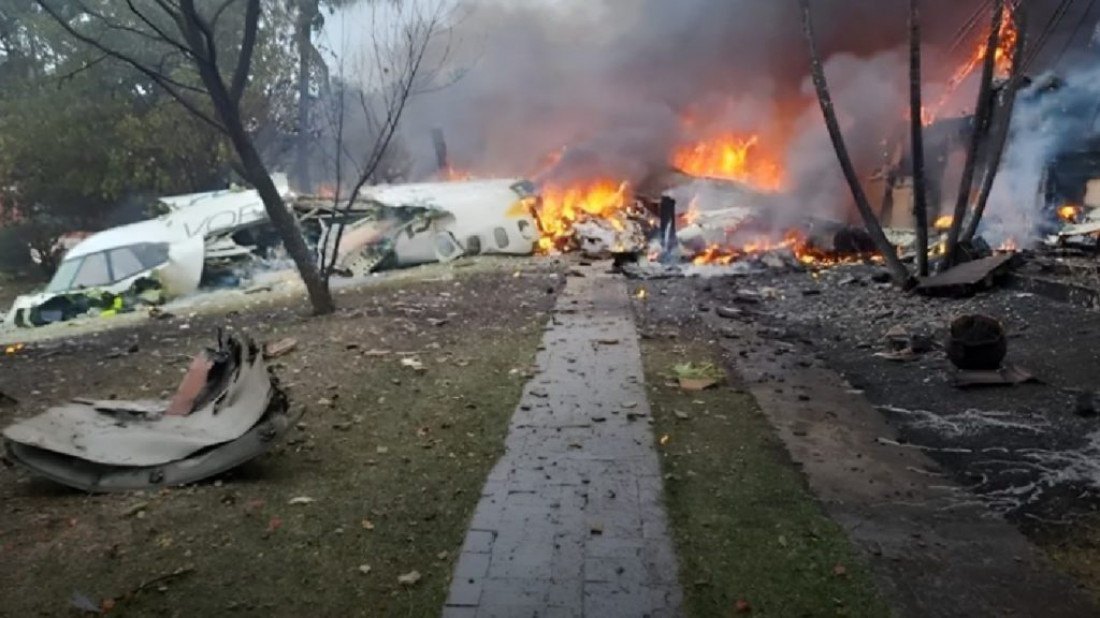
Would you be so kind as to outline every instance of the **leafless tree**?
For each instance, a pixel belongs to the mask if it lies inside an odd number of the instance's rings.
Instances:
[[[73,38],[140,72],[170,95],[193,114],[225,134],[233,147],[243,176],[258,191],[270,220],[295,264],[307,290],[315,314],[327,314],[335,310],[331,294],[301,233],[297,220],[284,203],[254,143],[241,108],[242,98],[248,85],[263,12],[260,0],[35,0]]]
[[[923,129],[922,78],[921,61],[921,30],[919,0],[910,0],[909,32],[910,46],[910,116],[911,138],[911,160],[913,176],[913,205],[917,238],[917,254],[918,276],[925,277],[929,275],[928,254],[928,225],[927,194]]]
[[[999,111],[989,144],[988,161],[976,203],[962,236],[962,241],[971,241],[975,236],[986,208],[990,194],[1000,166],[1010,130],[1016,99],[1024,77],[1024,58],[1028,48],[1028,8],[1025,2],[1021,2],[1014,12],[1017,32],[1017,38],[1013,53],[1011,75],[1001,89],[1000,96]]]
[[[996,60],[996,51],[999,47],[1001,27],[1004,21],[1005,7],[1005,0],[994,0],[993,17],[986,44],[982,72],[975,113],[973,117],[971,138],[967,151],[951,226],[948,232],[947,246],[944,263],[947,268],[957,264],[960,248],[960,234],[970,201],[980,148],[988,133],[990,119],[994,110],[992,89]]]
[[[364,187],[389,175],[383,166],[394,159],[394,148],[400,124],[410,100],[419,94],[444,88],[453,80],[441,74],[451,47],[453,16],[442,0],[409,0],[395,5],[371,4],[368,24],[370,45],[355,70],[358,80],[350,95],[342,91],[335,94],[329,120],[334,147],[335,188],[328,229],[335,230],[335,238],[320,245],[320,261],[326,282],[335,269],[344,228],[338,221],[344,219],[359,197]],[[364,150],[349,148],[347,101],[354,98],[353,121],[367,145]],[[344,192],[345,178],[350,171],[350,189]],[[340,54],[340,63],[346,62],[347,50]]]
[[[864,224],[876,247],[883,257],[894,281],[898,286],[909,287],[913,278],[897,256],[895,248],[886,237],[880,224],[872,209],[850,158],[836,114],[824,71],[814,32],[810,0],[799,0],[802,16],[803,32],[810,50],[812,78],[828,132],[842,170]]]

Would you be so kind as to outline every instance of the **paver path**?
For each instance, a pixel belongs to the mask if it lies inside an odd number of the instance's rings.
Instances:
[[[505,454],[489,475],[456,566],[444,617],[526,616],[629,617],[679,615],[682,596],[677,579],[676,560],[662,504],[660,467],[650,424],[639,347],[624,283],[589,267],[584,278],[571,277],[558,301],[538,358],[539,373],[527,386],[511,422]]]

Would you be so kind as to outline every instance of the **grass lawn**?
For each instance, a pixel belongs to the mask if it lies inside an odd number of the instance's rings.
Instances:
[[[699,392],[685,392],[672,380],[674,366],[687,362],[721,364],[710,347],[703,343],[663,338],[643,341],[643,360],[665,477],[666,500],[679,559],[687,615],[701,617],[743,615],[787,617],[812,616],[888,616],[891,612],[878,596],[867,568],[856,558],[842,530],[823,513],[750,395],[727,386]]]
[[[74,591],[122,616],[435,616],[442,608],[452,567],[485,477],[501,453],[507,425],[540,340],[541,329],[559,281],[545,271],[520,273],[508,271],[344,293],[338,315],[312,319],[302,317],[304,306],[273,306],[232,316],[201,316],[113,331],[50,347],[32,347],[17,357],[1,359],[0,389],[22,401],[18,410],[0,409],[0,422],[75,396],[155,397],[174,386],[190,355],[212,342],[215,325],[247,331],[262,340],[296,337],[298,348],[274,362],[293,405],[307,408],[302,424],[270,453],[221,477],[194,486],[154,492],[89,496],[30,477],[18,469],[0,466],[0,591],[0,616],[67,615]],[[400,364],[410,354],[425,364],[423,373]],[[399,584],[398,577],[418,573],[416,583]],[[109,352],[131,348],[137,351],[117,357]]]

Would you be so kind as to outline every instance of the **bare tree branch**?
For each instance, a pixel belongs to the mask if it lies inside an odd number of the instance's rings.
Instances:
[[[146,65],[133,57],[106,46],[99,41],[78,31],[53,8],[49,5],[48,0],[36,0],[37,4],[45,11],[71,36],[79,41],[96,49],[102,53],[126,64],[148,77],[156,83],[191,113],[200,119],[218,130],[225,131],[225,127],[205,111],[201,109],[180,92],[181,84]]]
[[[136,16],[152,30],[153,30],[160,39],[178,48],[186,54],[190,54],[190,50],[184,45],[155,24],[151,19],[141,12],[133,0],[126,0],[128,6],[133,14]],[[170,8],[160,5],[165,14],[175,21],[177,16]]]
[[[245,24],[238,61],[233,74],[229,93],[232,100],[235,104],[239,104],[244,92],[247,83],[257,36],[259,20],[260,0],[247,0]]]

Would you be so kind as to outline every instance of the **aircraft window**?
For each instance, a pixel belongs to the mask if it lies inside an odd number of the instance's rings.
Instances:
[[[106,285],[110,283],[110,276],[108,266],[106,253],[102,252],[88,255],[84,259],[71,284],[70,288],[85,288]]]
[[[55,293],[63,292],[71,288],[72,281],[76,273],[83,261],[85,257],[79,257],[63,261],[60,265],[46,288],[46,292]]]
[[[494,229],[494,237],[499,249],[500,248],[503,249],[509,245],[509,238],[506,230],[502,227],[498,227]]]
[[[143,243],[127,247],[133,251],[142,265],[144,270],[148,270],[156,267],[168,261],[168,243]]]
[[[113,249],[108,253],[111,265],[112,277],[113,281],[119,281],[146,270],[146,269],[130,247],[122,247],[124,248]]]

